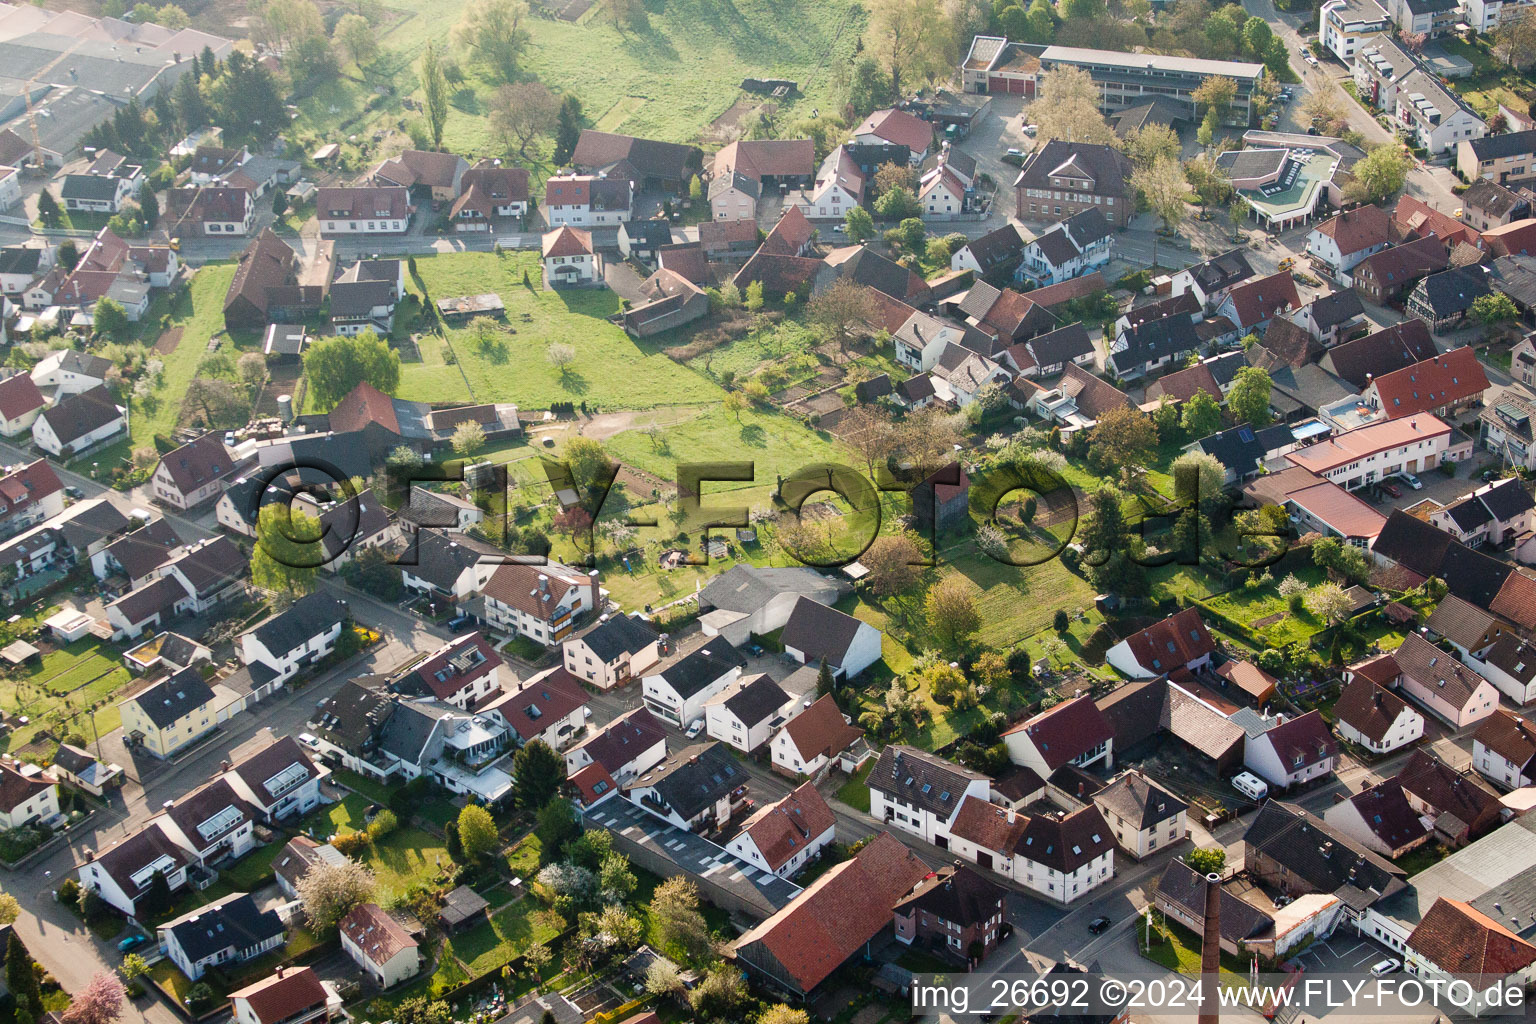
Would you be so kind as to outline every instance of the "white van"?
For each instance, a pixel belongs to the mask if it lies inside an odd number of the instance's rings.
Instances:
[[[1233,787],[1255,802],[1264,799],[1268,794],[1267,784],[1261,779],[1252,773],[1245,771],[1235,776],[1232,781]]]

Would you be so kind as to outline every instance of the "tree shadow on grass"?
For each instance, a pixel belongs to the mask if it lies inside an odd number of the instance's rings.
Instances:
[[[741,427],[739,434],[741,441],[748,446],[756,448],[767,448],[767,442],[766,431],[760,426],[755,424],[748,424]]]
[[[458,111],[473,115],[483,115],[485,111],[484,106],[479,97],[473,89],[467,88],[462,88],[455,93],[450,102],[451,106]]]
[[[590,392],[590,385],[587,379],[581,373],[568,371],[561,375],[559,383],[562,389],[574,395],[584,395]]]

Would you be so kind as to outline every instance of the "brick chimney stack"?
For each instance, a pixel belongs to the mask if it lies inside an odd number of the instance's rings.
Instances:
[[[1220,901],[1221,889],[1219,873],[1207,873],[1201,956],[1201,1002],[1196,1024],[1219,1024],[1219,995],[1217,990],[1220,965]]]

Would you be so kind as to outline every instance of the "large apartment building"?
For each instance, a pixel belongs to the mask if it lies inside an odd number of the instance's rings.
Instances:
[[[1323,47],[1350,66],[1363,41],[1376,34],[1390,30],[1391,20],[1386,10],[1374,0],[1328,0],[1319,7],[1319,37]]]

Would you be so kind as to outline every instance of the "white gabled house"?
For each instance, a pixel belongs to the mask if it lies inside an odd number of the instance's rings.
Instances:
[[[241,661],[264,676],[270,673],[269,681],[281,683],[296,676],[302,667],[319,661],[334,651],[338,640],[350,617],[348,610],[342,602],[325,594],[313,593],[302,598],[287,609],[239,637]]]
[[[715,637],[691,653],[642,678],[642,696],[646,707],[659,717],[679,727],[685,728],[704,717],[704,704],[741,676],[747,660],[724,638]]]
[[[750,754],[769,741],[774,731],[784,724],[800,707],[794,698],[768,676],[762,673],[739,678],[704,704],[706,735]]]
[[[930,843],[946,843],[950,827],[963,801],[970,796],[985,804],[991,798],[991,781],[989,777],[914,747],[892,743],[881,752],[867,778],[871,801],[870,814],[875,820],[918,836]]]
[[[834,841],[836,818],[813,783],[806,782],[781,799],[758,810],[744,823],[741,831],[725,846],[729,853],[753,867],[789,879],[818,856],[823,849]]]

